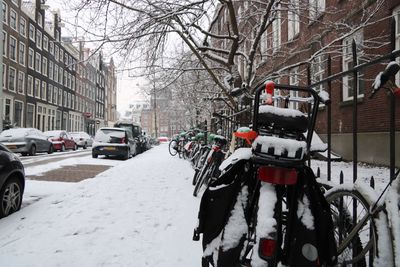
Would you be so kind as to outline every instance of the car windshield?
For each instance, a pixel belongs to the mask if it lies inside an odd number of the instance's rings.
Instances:
[[[110,129],[100,129],[97,133],[96,132],[95,141],[100,142],[109,142],[113,137],[120,138],[124,138],[125,136],[125,132],[124,130]]]
[[[28,135],[30,129],[24,128],[15,128],[11,129],[5,130],[4,131],[0,133],[0,136],[3,137],[10,137],[17,138],[24,137]]]

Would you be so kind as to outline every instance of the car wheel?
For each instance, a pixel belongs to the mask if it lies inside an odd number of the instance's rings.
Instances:
[[[29,154],[25,152],[22,152],[21,155],[23,156],[27,156]]]
[[[0,210],[0,218],[5,217],[19,210],[21,206],[22,200],[22,187],[21,183],[17,178],[13,177],[12,177],[7,180],[2,188],[1,187],[0,194],[1,203]]]
[[[47,153],[50,154],[52,154],[54,152],[54,148],[53,145],[50,145],[49,149]]]
[[[65,151],[65,145],[63,144],[62,143],[60,151],[63,152]]]
[[[87,149],[87,143],[85,143],[83,147],[83,149]]]
[[[98,155],[93,153],[92,154],[92,158],[98,158]]]
[[[73,149],[75,152],[78,148],[76,144],[75,142]]]
[[[129,148],[123,158],[125,160],[129,159],[131,155],[130,154],[130,150]]]
[[[36,154],[36,146],[34,145],[32,145],[30,149],[29,154],[31,156],[35,156]]]

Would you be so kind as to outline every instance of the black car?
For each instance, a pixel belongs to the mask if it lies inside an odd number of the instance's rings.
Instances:
[[[137,145],[135,146],[137,147],[136,154],[142,153],[148,149],[147,141],[144,134],[143,134],[141,126],[139,124],[132,122],[128,120],[118,120],[114,125],[114,127],[127,129],[126,130],[131,133]]]
[[[7,148],[4,145],[0,144],[0,211],[0,218],[5,217],[19,210],[21,206],[25,184],[25,175],[24,168],[19,158]]]
[[[123,128],[104,127],[99,129],[96,133],[92,147],[92,157],[96,158],[100,155],[121,157],[124,159],[128,159],[132,156],[136,155],[137,149],[137,143],[131,133],[131,132]]]

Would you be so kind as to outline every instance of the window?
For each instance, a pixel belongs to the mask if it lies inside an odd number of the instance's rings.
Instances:
[[[52,60],[50,60],[49,63],[49,69],[48,73],[49,75],[49,79],[53,80],[53,67],[54,65]]]
[[[348,37],[343,40],[343,44],[342,67],[344,72],[351,69],[358,63],[354,64],[352,57],[352,44],[353,40],[355,40],[357,52],[357,56],[360,58],[363,54],[363,34],[361,30],[352,35]],[[343,101],[349,100],[353,99],[354,93],[354,79],[352,74],[344,76],[342,80],[343,84]],[[364,93],[364,87],[363,78],[364,74],[362,72],[358,72],[358,91],[357,96],[362,97]]]
[[[41,86],[41,98],[42,100],[46,100],[47,98],[47,83],[44,81],[42,81]]]
[[[5,115],[5,120],[11,122],[11,109],[12,111],[11,106],[11,99],[6,98],[5,101],[5,110],[4,117]]]
[[[36,44],[37,48],[42,49],[42,32],[38,29],[37,28],[36,35]]]
[[[280,48],[281,44],[281,12],[279,11],[280,7],[279,4],[277,10],[275,10],[276,14],[276,16],[272,23],[272,43],[273,51],[275,52]]]
[[[29,38],[33,41],[35,41],[35,29],[34,25],[30,24],[29,25]]]
[[[5,90],[6,86],[6,71],[7,69],[5,64],[3,62],[3,87]]]
[[[15,69],[11,67],[9,67],[8,85],[8,89],[11,91],[15,92],[16,86],[16,69]]]
[[[40,27],[44,26],[43,25],[42,13],[41,15],[41,13],[38,13],[38,21],[37,22]]]
[[[56,64],[54,64],[54,81],[58,82],[58,80],[59,66]]]
[[[27,83],[27,95],[29,96],[33,96],[33,77],[29,75],[28,74]]]
[[[319,55],[315,57],[311,64],[311,82],[314,83],[321,81],[324,77],[325,67],[326,69],[326,64],[325,59],[323,55]],[[316,87],[313,88],[318,92],[319,92],[324,89],[324,86],[325,85],[321,84]]]
[[[7,33],[3,31],[3,37],[2,35],[3,39],[3,56],[6,57],[7,57]]]
[[[25,66],[25,61],[26,55],[25,44],[21,42],[19,44],[19,64],[22,64],[20,65]]]
[[[49,46],[49,50],[50,54],[54,56],[54,42],[52,41],[50,41]]]
[[[58,88],[56,87],[54,87],[53,94],[53,103],[57,105],[58,103]]]
[[[47,100],[49,103],[52,103],[53,99],[53,85],[49,83],[48,85]]]
[[[317,19],[318,17],[322,15],[322,14],[325,10],[325,0],[309,0],[309,11],[310,19],[313,20]]]
[[[14,61],[18,60],[17,59],[17,42],[16,38],[15,38],[12,36],[10,36],[9,45],[9,58]]]
[[[62,106],[62,102],[63,104],[62,99],[62,90],[63,89],[59,88],[58,95],[58,105],[61,106]]]
[[[40,73],[41,73],[42,62],[41,61],[41,55],[37,52],[36,51],[35,66],[35,70]]]
[[[18,127],[22,127],[23,113],[23,102],[17,101],[15,101],[14,104],[14,124]]]
[[[18,31],[17,26],[17,14],[15,10],[13,9],[11,9],[10,12],[10,27],[15,30]]]
[[[8,6],[4,1],[3,3],[3,22],[4,24],[8,24]]]
[[[34,90],[34,94],[36,98],[40,98],[40,89],[41,91],[40,80],[36,78],[35,79]]]
[[[34,69],[34,52],[32,48],[29,48],[28,53],[28,67],[32,69]]]
[[[26,20],[22,17],[20,17],[19,27],[19,31],[21,35],[26,37]]]
[[[47,58],[43,57],[42,62],[42,74],[46,76],[47,76],[47,62],[48,64]]]
[[[299,33],[300,27],[300,19],[299,15],[300,13],[299,0],[290,0],[289,6],[288,17],[288,39],[289,41],[294,39]]]
[[[67,92],[65,90],[64,92],[64,97],[63,106],[66,107],[67,107],[67,100],[68,100],[67,96]]]
[[[63,69],[61,66],[59,69],[58,75],[59,73],[58,81],[62,86],[63,84]]]
[[[291,69],[289,73],[289,81],[290,85],[294,85],[295,86],[299,85],[299,69],[300,68],[296,67],[292,69]],[[293,109],[298,109],[299,107],[299,103],[295,101],[290,101],[289,103],[289,107]],[[290,90],[290,97],[294,97],[294,98],[298,97],[298,91]]]
[[[17,6],[18,6],[18,0],[12,0],[13,3]]]
[[[24,94],[25,90],[24,91],[25,85],[25,73],[21,71],[19,71],[18,74],[18,82],[17,87],[18,85],[18,90],[17,90],[19,94]]]
[[[27,105],[26,120],[26,127],[31,128],[34,126],[34,115],[35,105],[33,104],[28,103]]]
[[[55,53],[54,51],[55,60],[58,61],[59,59],[59,48],[56,44],[55,46]]]
[[[47,51],[48,51],[48,47],[49,41],[48,37],[45,35],[43,37],[43,49]]]

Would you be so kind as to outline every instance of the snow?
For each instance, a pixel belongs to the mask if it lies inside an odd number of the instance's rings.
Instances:
[[[252,153],[251,148],[238,148],[226,159],[222,162],[219,168],[219,170],[223,171],[227,167],[230,165],[243,159],[246,160],[250,159],[252,155]]]
[[[302,159],[306,151],[307,144],[303,141],[299,141],[291,139],[286,139],[277,137],[269,136],[258,136],[254,141],[252,146],[255,150],[260,143],[261,145],[261,153],[268,153],[268,149],[273,146],[274,150],[274,155],[278,156],[282,156],[285,150],[288,152],[288,158],[295,158],[297,150],[301,149],[301,157]]]
[[[322,100],[322,101],[326,103],[326,102],[330,100],[330,98],[329,93],[323,90],[321,90],[318,95],[319,95],[319,96]]]
[[[103,160],[109,162],[116,162],[115,166],[93,178],[77,183],[64,183],[33,181],[27,180],[24,203],[24,207],[18,212],[0,220],[0,262],[4,265],[16,267],[55,266],[173,266],[199,266],[202,254],[201,243],[192,241],[192,235],[198,213],[199,199],[192,196],[191,179],[193,172],[189,162],[169,155],[167,145],[163,144],[126,161]],[[102,159],[92,159],[89,155],[76,161],[80,164],[91,164]],[[27,173],[39,173],[57,166],[36,168],[26,168]],[[32,200],[32,196],[42,196],[38,201],[26,202]],[[61,164],[68,164],[67,160]]]
[[[259,201],[258,206],[256,233],[257,240],[255,240],[254,251],[259,251],[259,242],[258,242],[260,238],[273,238],[273,236],[276,231],[276,221],[273,216],[274,214],[274,208],[277,200],[274,185],[263,182],[261,184]],[[265,261],[261,259],[257,253],[253,253],[251,260],[251,266],[256,267],[265,267]],[[263,219],[267,217],[269,219]]]
[[[309,201],[306,195],[304,195],[302,200],[298,200],[298,204],[297,215],[298,217],[306,228],[310,230],[314,230],[314,220],[313,216],[311,212],[310,205]]]
[[[375,90],[379,89],[379,88],[381,85],[381,77],[383,73],[384,72],[379,72],[377,76],[376,76],[374,81],[372,85],[372,86],[374,89]]]
[[[57,266],[154,266],[169,267],[199,266],[202,254],[201,242],[192,242],[193,229],[196,224],[200,198],[193,198],[191,180],[193,172],[189,162],[169,155],[167,143],[154,148],[127,161],[113,160],[101,158],[92,159],[90,153],[85,156],[77,158],[69,158],[69,152],[61,154],[65,159],[56,163],[49,163],[25,168],[28,175],[35,175],[67,165],[90,164],[99,164],[113,167],[93,178],[76,183],[48,182],[27,180],[22,209],[18,212],[0,220],[0,262],[4,265],[16,267]],[[389,172],[387,168],[358,165],[358,179],[356,184],[352,183],[352,164],[345,162],[332,162],[332,181],[337,184],[339,180],[339,172],[343,171],[346,183],[342,187],[351,189],[355,187],[363,192],[371,202],[376,199],[389,179]],[[271,214],[276,201],[275,191],[272,185],[262,183],[258,216],[264,218],[257,226],[257,236],[267,237],[274,229],[276,223]],[[377,221],[377,230],[380,235],[381,257],[375,259],[374,266],[390,266],[391,253],[389,244],[393,241],[384,238],[389,223],[381,212]],[[392,227],[396,228],[395,243],[399,244],[400,215],[397,206],[399,202],[399,184],[396,180],[387,195],[387,205]],[[229,160],[231,163],[240,158],[247,159],[251,157],[251,148],[243,148],[235,151]],[[312,167],[314,171],[320,166],[322,181],[326,180],[326,162],[313,160]],[[240,224],[241,214],[239,207],[235,207],[232,225]],[[264,266],[257,253],[252,253],[252,266]],[[377,190],[370,189],[368,185],[371,175],[375,178]],[[40,161],[40,157],[22,157],[24,163],[29,162],[30,166],[33,159]],[[234,234],[240,234],[245,228],[228,229]],[[223,242],[220,235],[215,241],[215,247]],[[57,154],[43,155],[44,160]],[[239,198],[247,197],[247,192],[242,192]],[[304,198],[302,202],[307,207],[307,202]],[[307,218],[302,211],[303,218]]]
[[[300,111],[295,109],[285,108],[281,108],[268,105],[261,105],[259,108],[259,113],[270,113],[275,114],[279,116],[290,117],[304,117],[305,115]]]

